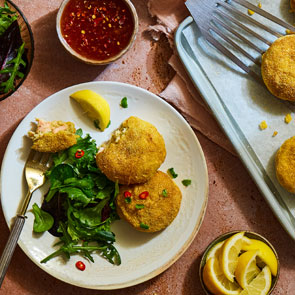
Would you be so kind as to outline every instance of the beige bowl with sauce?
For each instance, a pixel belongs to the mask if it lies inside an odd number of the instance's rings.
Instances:
[[[64,34],[64,30],[62,26],[63,22],[63,18],[66,14],[66,9],[72,4],[69,2],[77,2],[86,3],[82,0],[64,0],[58,10],[56,22],[56,28],[59,40],[67,51],[76,58],[86,63],[94,65],[105,65],[117,60],[125,54],[132,45],[136,37],[138,30],[138,18],[136,10],[130,0],[116,0],[111,3],[119,3],[127,8],[128,10],[127,14],[131,17],[133,26],[128,35],[129,38],[122,38],[122,44],[121,42],[116,41],[113,32],[116,27],[118,32],[120,28],[115,26],[119,23],[114,22],[115,16],[111,21],[106,17],[101,15],[107,15],[108,11],[101,5],[100,4],[105,1],[97,1],[98,5],[94,7],[90,4],[88,10],[92,12],[90,17],[87,9],[82,11],[86,11],[86,15],[85,20],[81,22],[81,36],[87,36],[87,32],[83,28],[83,22],[86,23],[87,19],[91,24],[91,20],[96,21],[99,26],[104,22],[103,26],[109,33],[107,41],[95,44],[99,47],[92,46],[91,42],[85,45],[86,42],[82,41],[83,47],[81,46],[79,49],[81,53],[79,53],[77,49],[73,48],[67,41],[68,35]],[[96,33],[98,36],[102,36],[102,32],[104,32],[101,27],[95,27],[95,25],[91,25],[92,34]],[[93,49],[92,56],[86,53],[85,46],[91,46]],[[106,46],[110,46],[107,42],[111,42],[113,45],[113,52],[110,53],[111,47],[103,47],[100,45]],[[74,40],[80,40],[80,37],[70,36]],[[108,5],[112,1],[106,1]],[[121,48],[114,48],[115,46],[119,46]],[[91,0],[87,0],[87,1],[89,4]],[[78,12],[75,13],[77,18]],[[125,46],[123,46],[123,42],[125,42]]]

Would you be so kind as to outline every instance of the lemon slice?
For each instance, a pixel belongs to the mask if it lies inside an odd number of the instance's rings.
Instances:
[[[259,252],[259,250],[251,250],[253,251],[249,251],[245,252],[238,257],[238,263],[235,272],[236,279],[239,284],[243,289],[247,287],[252,280],[260,273],[260,269],[257,267],[256,262],[256,258]]]
[[[220,294],[233,295],[240,294],[241,290],[239,286],[234,282],[230,282],[224,275],[222,269],[221,269],[219,264],[219,260],[216,258],[211,257],[206,263],[204,268],[203,271],[203,279],[204,283],[209,291],[213,294]]]
[[[262,241],[254,239],[250,239],[246,237],[244,237],[245,242],[242,247],[242,250],[246,251],[253,250],[259,250],[259,252],[258,257],[268,266],[269,266],[271,272],[273,276],[277,276],[278,266],[278,262],[276,257],[274,253],[270,247]]]
[[[216,258],[218,259],[221,252],[221,249],[224,243],[224,241],[222,241],[218,243],[213,246],[208,252],[206,258],[206,262],[211,258]]]
[[[272,281],[270,268],[267,266],[265,266],[262,271],[258,274],[256,278],[252,280],[252,282],[239,294],[242,295],[267,295],[271,287],[271,279]]]
[[[91,90],[80,90],[70,95],[70,97],[77,101],[81,106],[86,113],[88,117],[98,124],[99,129],[102,131],[107,127],[110,121],[110,107],[107,101],[101,96],[95,92]]]
[[[243,240],[244,232],[240,232],[236,234],[235,234],[226,240],[222,248],[221,256],[220,257],[221,267],[223,271],[225,276],[229,281],[234,282],[234,273],[236,269],[238,261],[238,257],[240,253],[242,246],[244,242]]]

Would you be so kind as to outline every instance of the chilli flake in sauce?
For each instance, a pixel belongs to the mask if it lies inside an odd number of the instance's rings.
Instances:
[[[96,60],[106,60],[116,55],[128,45],[134,29],[134,24],[132,15],[126,4],[121,0],[70,0],[64,10],[61,19],[61,31],[63,36],[69,45],[77,52],[81,55],[89,59]]]

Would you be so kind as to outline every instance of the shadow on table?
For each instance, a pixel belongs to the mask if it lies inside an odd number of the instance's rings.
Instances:
[[[51,93],[72,85],[85,82],[92,81],[104,70],[106,66],[95,66],[83,63],[70,55],[61,44],[56,33],[56,18],[57,10],[55,10],[33,22],[32,26],[35,44],[35,55],[32,70],[31,68],[30,79],[33,79],[32,84],[35,84],[33,88],[41,88],[43,93],[45,94],[49,91]]]
[[[196,295],[203,294],[204,292],[202,288],[200,283],[199,272],[199,267],[202,255],[199,255],[190,265],[190,266],[185,275],[184,281],[182,289],[182,294],[185,295]]]

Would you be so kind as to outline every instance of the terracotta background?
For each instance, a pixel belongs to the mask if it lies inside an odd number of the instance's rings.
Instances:
[[[259,233],[269,239],[278,252],[281,264],[281,271],[278,284],[273,294],[277,295],[282,294],[295,295],[295,243],[284,231],[269,208],[239,159],[211,141],[201,133],[196,131],[197,136],[202,146],[207,161],[209,176],[209,202],[203,223],[197,236],[190,247],[180,259],[166,271],[153,279],[139,285],[121,290],[109,291],[99,291],[83,289],[63,283],[45,273],[29,260],[18,246],[1,289],[0,294],[18,295],[51,294],[100,295],[104,294],[125,295],[163,295],[167,294],[184,295],[204,294],[199,281],[198,271],[201,254],[211,240],[223,233],[233,230],[251,230]],[[45,98],[55,92],[70,85],[93,80],[114,80],[130,83],[147,89],[157,94],[162,92],[174,75],[174,71],[167,62],[172,52],[164,36],[156,43],[145,30],[155,23],[155,19],[149,16],[146,0],[133,0],[139,15],[140,30],[136,41],[132,49],[119,61],[107,67],[95,67],[83,64],[73,59],[64,51],[57,38],[55,30],[55,19],[58,7],[61,1],[39,0],[15,0],[14,2],[21,8],[31,24],[35,40],[35,57],[32,69],[26,81],[14,95],[0,103],[0,162],[2,160],[7,144],[13,132],[24,116],[35,106]],[[0,253],[4,248],[9,232],[2,213],[0,211]]]

